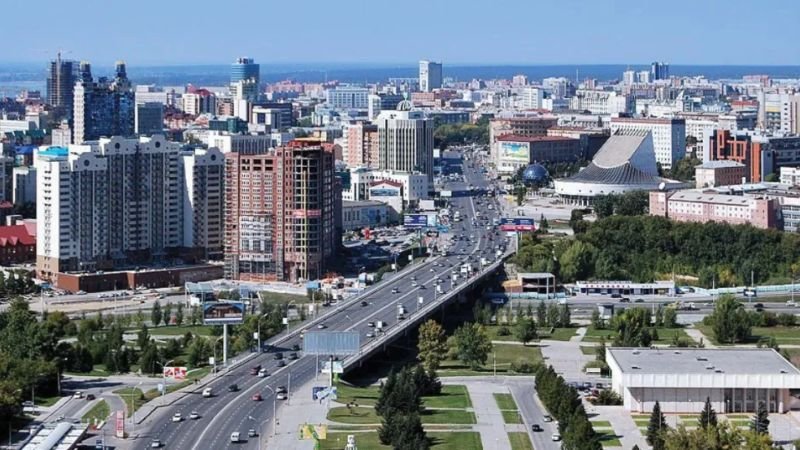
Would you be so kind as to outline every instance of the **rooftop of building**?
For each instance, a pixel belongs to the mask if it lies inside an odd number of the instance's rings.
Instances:
[[[694,190],[687,190],[683,191],[677,191],[669,197],[669,201],[679,201],[695,203],[717,204],[735,206],[748,206],[752,205],[755,198],[735,195],[728,195],[716,193],[701,192]]]
[[[760,375],[787,374],[800,375],[800,371],[776,351],[772,349],[743,348],[707,349],[673,348],[666,349],[624,348],[608,348],[608,352],[624,374],[711,374],[718,373],[748,375]]]
[[[666,124],[681,123],[685,123],[685,118],[669,118],[637,117],[636,118],[630,117],[611,117],[611,124],[618,123],[628,123],[651,124]]]
[[[695,166],[696,168],[709,169],[732,168],[745,168],[744,164],[735,161],[727,160],[713,160],[711,161],[706,161],[699,165]]]
[[[373,200],[366,200],[356,201],[342,200],[342,207],[344,208],[371,207],[386,206],[386,204],[382,202]]]
[[[562,136],[528,136],[512,134],[505,134],[507,135],[502,135],[496,138],[497,141],[512,142],[548,142],[567,141],[578,142],[578,139]]]
[[[38,156],[49,157],[64,157],[68,156],[69,150],[67,147],[57,146],[51,146],[46,149],[38,151]]]
[[[20,225],[0,226],[0,247],[15,246],[19,245],[28,246],[36,245],[35,230],[35,223],[33,226],[33,230],[31,230],[31,226],[24,224],[18,224]]]

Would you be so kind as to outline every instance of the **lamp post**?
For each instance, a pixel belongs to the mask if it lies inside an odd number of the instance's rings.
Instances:
[[[140,382],[135,386],[137,387],[131,387],[131,408],[133,412],[132,411],[131,418],[131,435],[134,435],[135,427],[135,415],[136,411],[134,395],[135,391],[135,389],[142,385],[142,382]]]
[[[174,359],[166,362],[162,364],[162,363],[156,361],[156,364],[159,364],[162,368],[162,379],[163,383],[162,392],[162,398],[166,393],[167,387],[166,374],[164,369],[171,363],[174,362]],[[216,359],[215,362],[216,364]]]
[[[213,373],[216,374],[217,372],[217,359],[216,354],[217,356],[216,350],[216,346],[219,341],[224,338],[224,336],[220,336],[215,340],[213,345],[214,355]]]
[[[257,329],[258,349],[258,353],[261,353],[262,349],[261,342],[261,319],[269,315],[269,313],[265,313],[261,315],[260,315],[257,320]]]

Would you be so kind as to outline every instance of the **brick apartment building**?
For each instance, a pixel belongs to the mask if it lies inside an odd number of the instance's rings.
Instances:
[[[249,281],[277,280],[294,282],[322,278],[329,269],[339,241],[336,219],[338,201],[337,186],[334,180],[334,156],[332,146],[308,141],[292,141],[286,146],[256,154],[226,153],[225,158],[225,278]]]

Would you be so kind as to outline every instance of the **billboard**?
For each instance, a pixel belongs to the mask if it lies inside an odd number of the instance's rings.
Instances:
[[[404,221],[403,226],[409,228],[422,228],[428,226],[428,216],[424,214],[406,214],[404,217]]]
[[[122,410],[117,410],[115,416],[115,436],[119,438],[125,438],[125,412]]]
[[[348,355],[357,353],[360,348],[360,335],[358,331],[309,331],[304,334],[303,339],[303,353],[311,355]]]
[[[331,372],[331,365],[333,368],[333,373],[338,374],[344,374],[343,363],[340,361],[325,361],[321,370],[321,373],[330,374]]]
[[[511,142],[500,142],[500,159],[511,160],[526,163],[530,161],[530,157],[529,144],[525,143]]]
[[[400,189],[392,187],[384,187],[380,185],[369,189],[370,197],[396,197],[401,195]]]
[[[207,302],[203,304],[203,323],[209,325],[235,324],[239,324],[243,323],[245,310],[245,304],[242,302],[228,302],[221,301],[217,302]]]
[[[163,378],[171,378],[175,380],[183,380],[186,378],[187,368],[185,367],[175,367],[167,366],[163,368]]]
[[[516,232],[535,231],[536,227],[534,219],[530,218],[502,218],[500,221],[499,228],[501,231],[510,232]]]

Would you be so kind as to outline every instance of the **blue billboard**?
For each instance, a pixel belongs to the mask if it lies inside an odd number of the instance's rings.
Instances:
[[[500,230],[505,231],[515,232],[526,231],[536,231],[535,220],[531,218],[501,218],[499,226]]]
[[[428,226],[428,216],[424,214],[406,214],[404,217],[404,221],[403,226],[409,228],[423,228]]]

